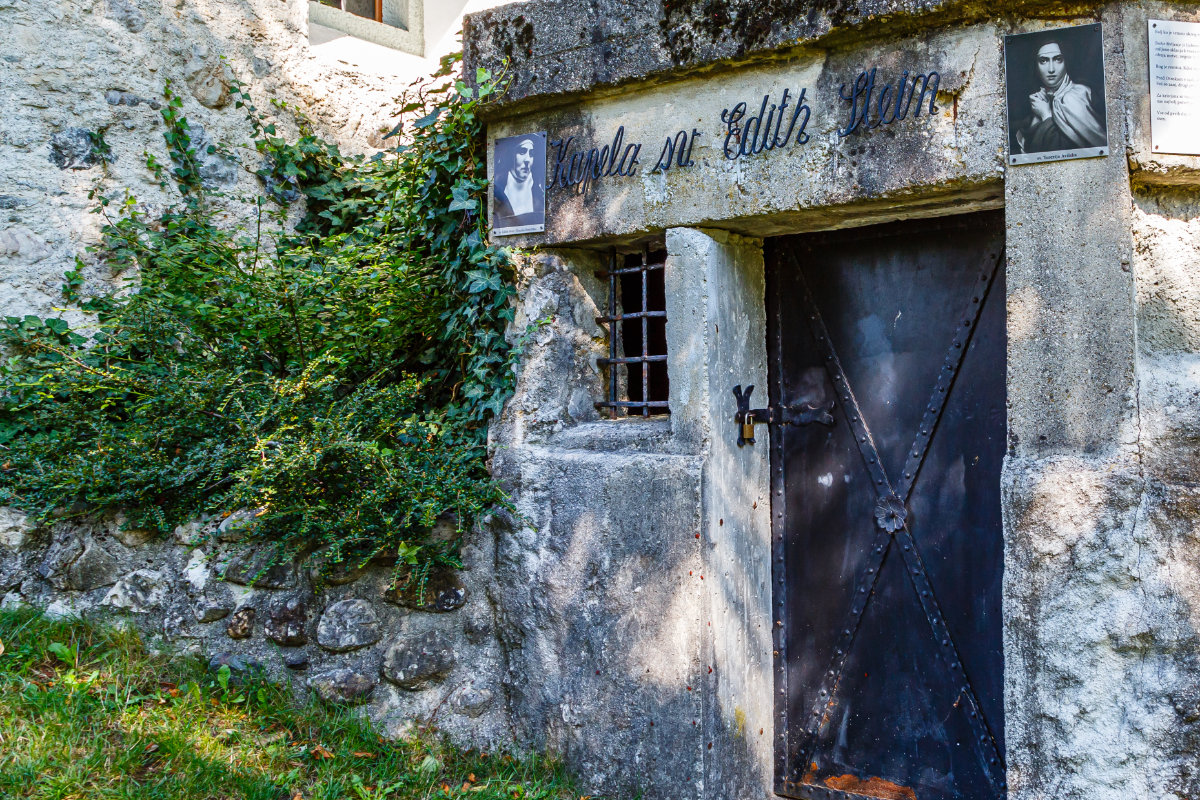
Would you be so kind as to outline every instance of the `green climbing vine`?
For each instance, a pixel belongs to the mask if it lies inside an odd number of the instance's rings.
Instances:
[[[163,114],[167,162],[147,155],[147,167],[177,199],[168,209],[154,213],[131,195],[94,194],[105,225],[96,255],[116,273],[136,282],[136,290],[84,297],[80,268],[65,274],[64,296],[87,315],[87,325],[73,327],[62,318],[6,318],[0,333],[5,355],[0,374],[0,504],[15,505],[43,518],[122,510],[131,526],[164,531],[201,514],[255,511],[246,533],[252,541],[272,544],[279,559],[320,551],[329,560],[385,555],[422,570],[438,560],[454,562],[453,544],[433,542],[428,533],[436,518],[452,513],[463,527],[505,497],[485,471],[486,427],[512,390],[511,349],[504,337],[514,291],[506,252],[486,243],[483,201],[486,179],[478,109],[497,89],[487,74],[478,75],[477,90],[454,77],[455,57],[399,110],[415,121],[390,133],[390,148],[370,159],[348,158],[319,137],[297,111],[275,104],[300,120],[299,138],[287,142],[240,85],[232,91],[251,124],[262,192],[235,198],[207,187],[200,168],[201,155],[223,155],[214,145],[201,154],[179,98],[168,83]],[[243,223],[228,223],[229,208],[244,208]],[[293,206],[305,210],[297,225],[285,224]]]

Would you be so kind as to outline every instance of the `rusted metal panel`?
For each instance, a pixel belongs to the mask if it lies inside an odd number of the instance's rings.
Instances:
[[[835,426],[772,427],[777,709],[777,790],[793,797],[854,797],[982,800],[1004,795],[1000,589],[1002,558],[999,480],[1005,445],[1005,336],[1003,294],[1003,220],[997,213],[777,240],[769,248],[771,403],[833,408]]]

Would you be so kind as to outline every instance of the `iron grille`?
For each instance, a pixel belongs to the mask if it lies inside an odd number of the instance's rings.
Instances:
[[[596,318],[598,323],[609,325],[609,356],[598,360],[599,365],[608,368],[608,399],[595,404],[598,409],[607,409],[614,420],[623,411],[625,415],[646,417],[670,413],[668,399],[665,293],[664,277],[665,253],[643,249],[638,255],[621,256],[611,249],[608,269],[596,272],[599,278],[607,278],[609,284],[608,315]]]

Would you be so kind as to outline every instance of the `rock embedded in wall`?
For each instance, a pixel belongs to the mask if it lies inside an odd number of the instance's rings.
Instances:
[[[51,135],[49,143],[50,147],[49,160],[61,170],[79,170],[88,169],[100,163],[101,159],[97,146],[99,134],[82,128],[71,127]]]
[[[29,522],[27,515],[10,508],[0,508],[0,546],[12,552],[17,553],[23,550],[30,544],[34,528]]]
[[[254,607],[244,607],[234,611],[226,628],[226,633],[229,638],[237,640],[249,638],[253,632],[256,613]]]
[[[194,97],[204,106],[215,109],[225,106],[230,100],[229,89],[233,81],[233,74],[226,62],[220,57],[211,55],[208,47],[202,44],[193,45],[191,56],[184,68],[186,82]]]
[[[447,637],[435,629],[415,637],[402,637],[391,646],[384,655],[381,671],[384,677],[404,689],[415,691],[427,688],[430,683],[441,681],[456,664],[456,656]]]
[[[261,675],[264,671],[263,663],[255,659],[232,653],[221,653],[212,657],[208,664],[208,670],[214,674],[218,674],[222,667],[228,667],[230,675],[229,685],[239,685],[248,677],[255,677]]]
[[[324,649],[331,652],[347,652],[365,647],[379,641],[381,637],[380,622],[378,616],[372,607],[365,600],[351,599],[337,602],[327,608],[320,619],[317,632],[317,643]]]
[[[146,20],[135,0],[106,0],[106,10],[109,17],[119,23],[132,33],[139,33],[146,27]]]
[[[60,531],[55,532],[50,546],[36,568],[37,574],[51,584],[56,590],[72,589],[67,571],[69,567],[83,552],[83,544],[79,536],[72,531]]]
[[[384,599],[392,603],[415,610],[437,612],[450,612],[458,610],[466,603],[467,591],[457,571],[448,567],[433,567],[424,583],[415,578],[406,583],[398,583],[391,586],[385,591]]]
[[[271,604],[264,626],[264,631],[268,639],[282,646],[289,647],[301,646],[307,643],[308,602],[305,597],[297,595],[277,600]]]
[[[117,582],[121,575],[121,563],[95,541],[89,541],[82,552],[67,569],[66,573],[70,587],[77,590],[86,592],[94,589],[112,585]]]
[[[226,618],[233,610],[232,601],[224,598],[211,598],[205,595],[195,602],[193,606],[193,612],[197,621],[201,623],[210,623]]]
[[[166,585],[164,573],[155,570],[141,569],[133,572],[120,579],[105,596],[100,605],[136,614],[143,614],[161,608],[166,597]]]
[[[331,704],[346,705],[356,705],[366,702],[375,688],[377,682],[374,678],[348,668],[339,668],[315,674],[307,680],[307,685],[323,700]]]
[[[288,589],[296,587],[296,577],[294,565],[290,563],[274,563],[276,553],[269,546],[254,550],[248,549],[237,552],[227,565],[223,576],[225,580],[231,583],[261,589]]]

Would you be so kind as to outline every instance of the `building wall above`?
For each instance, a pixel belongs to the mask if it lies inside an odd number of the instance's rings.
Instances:
[[[786,56],[809,47],[839,47],[868,39],[891,39],[913,34],[918,29],[1022,15],[1053,17],[1080,13],[1080,4],[1031,0],[968,2],[961,0],[661,0],[652,3],[633,0],[532,0],[468,15],[464,21],[464,58],[469,76],[479,67],[511,76],[508,91],[492,112],[502,114],[561,104],[581,95],[636,81],[653,80],[732,63]]]

